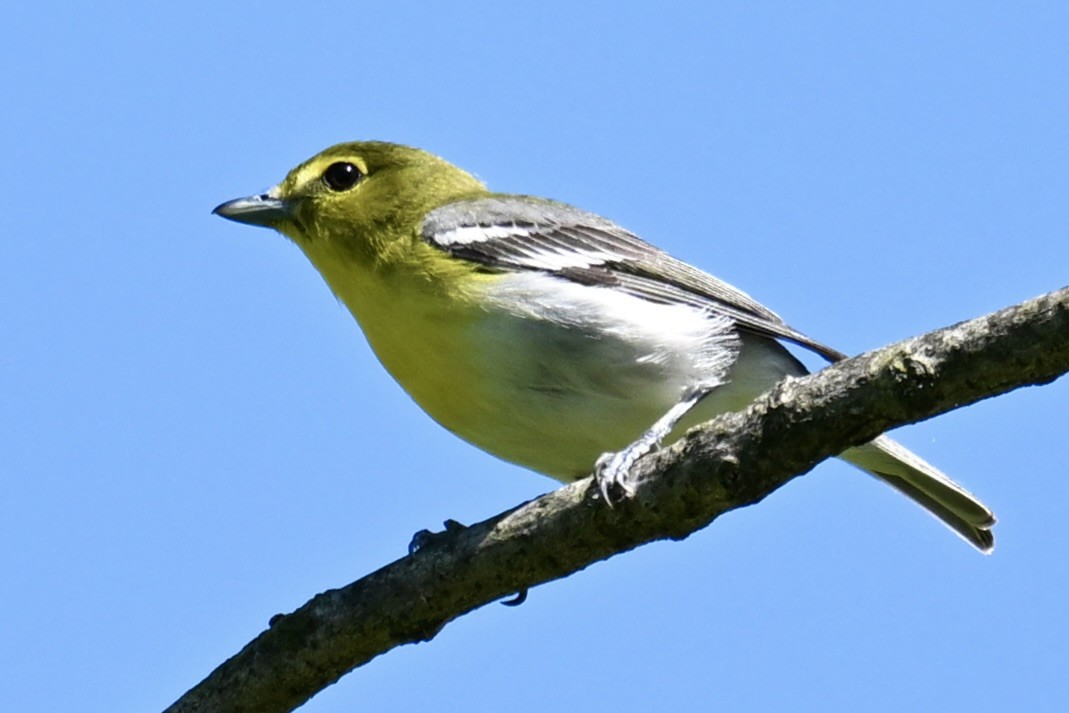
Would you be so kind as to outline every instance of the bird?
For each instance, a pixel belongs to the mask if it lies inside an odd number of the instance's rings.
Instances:
[[[427,414],[458,437],[497,457],[566,483],[594,474],[604,495],[632,488],[628,475],[638,459],[721,413],[740,410],[783,379],[809,373],[786,345],[810,351],[833,363],[846,355],[803,334],[744,292],[650,244],[607,218],[548,198],[494,192],[472,174],[425,150],[377,140],[336,144],[301,163],[271,190],[221,203],[212,213],[240,223],[271,228],[294,241],[355,319],[380,363]],[[883,434],[870,442],[844,451],[839,457],[905,494],[982,553],[992,552],[994,515],[980,500],[927,462]]]

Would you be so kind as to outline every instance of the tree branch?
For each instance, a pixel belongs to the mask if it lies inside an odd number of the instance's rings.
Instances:
[[[825,459],[896,426],[921,420],[1022,386],[1046,383],[1069,371],[1069,291],[1067,287],[1016,306],[844,361],[808,377],[784,380],[743,412],[726,414],[694,430],[676,444],[641,460],[635,467],[639,485],[635,497],[607,508],[589,477],[445,538],[344,587],[319,594],[292,614],[273,618],[270,627],[168,709],[167,713],[199,711],[290,711],[348,672],[398,645],[429,640],[449,621],[505,595],[574,573],[589,565],[656,539],[682,539],[729,510],[752,504]]]

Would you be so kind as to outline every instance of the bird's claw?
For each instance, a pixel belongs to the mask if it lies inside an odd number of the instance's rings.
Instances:
[[[515,593],[513,597],[509,599],[500,601],[503,606],[515,607],[524,603],[528,596],[528,589],[525,588]]]
[[[657,442],[640,439],[621,451],[603,453],[595,463],[594,477],[603,498],[611,507],[615,499],[625,499],[633,496],[636,490],[635,483],[631,476],[631,471],[636,461],[658,448]]]
[[[443,524],[445,529],[440,532],[433,532],[427,529],[420,530],[414,534],[408,546],[408,554],[411,555],[429,546],[433,546],[445,543],[452,536],[467,528],[464,525],[453,519],[447,519]]]
[[[443,522],[444,530],[440,532],[434,532],[428,529],[422,529],[414,534],[408,546],[408,554],[411,555],[428,547],[433,547],[446,544],[454,535],[468,527],[453,519],[449,519]],[[528,590],[525,588],[515,593],[512,598],[502,601],[501,604],[511,607],[519,606],[525,602],[528,596]],[[282,614],[271,619],[273,624]]]

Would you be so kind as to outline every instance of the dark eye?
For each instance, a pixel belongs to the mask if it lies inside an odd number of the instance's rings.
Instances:
[[[324,172],[322,176],[323,181],[330,190],[338,192],[347,190],[354,186],[360,179],[363,175],[355,165],[345,162],[337,162],[329,166]]]

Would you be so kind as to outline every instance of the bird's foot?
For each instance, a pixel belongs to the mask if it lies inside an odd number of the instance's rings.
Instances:
[[[659,448],[659,439],[649,432],[619,452],[608,452],[601,455],[596,462],[594,470],[594,478],[605,501],[611,506],[617,497],[628,498],[635,494],[635,484],[631,476],[631,471],[636,461]]]
[[[636,461],[654,451],[658,450],[664,440],[684,416],[708,394],[715,387],[716,383],[709,383],[692,388],[685,392],[680,402],[672,407],[635,441],[619,452],[611,452],[602,454],[595,463],[594,478],[606,502],[611,506],[613,501],[613,493],[621,493],[625,498],[634,495],[637,483],[631,475],[631,471]]]
[[[449,541],[458,533],[466,529],[466,526],[453,519],[447,519],[443,524],[445,529],[440,532],[433,532],[427,529],[420,530],[414,534],[408,546],[408,554],[410,555],[429,547],[439,546]]]
[[[511,599],[503,600],[500,603],[505,606],[514,607],[518,606],[524,603],[528,596],[528,590],[525,588],[515,593],[515,594]]]
[[[443,524],[445,529],[440,532],[433,532],[427,529],[420,530],[414,534],[408,546],[408,554],[412,555],[421,550],[447,545],[458,534],[468,528],[464,524],[452,519],[447,519]],[[528,594],[528,589],[521,589],[511,598],[501,602],[503,605],[513,607],[521,605],[526,601]]]

